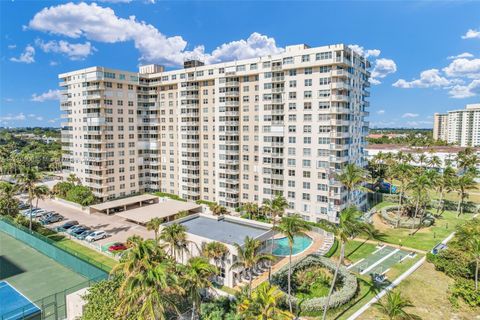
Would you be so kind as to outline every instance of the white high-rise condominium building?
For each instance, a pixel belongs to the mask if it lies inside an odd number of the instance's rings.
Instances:
[[[465,109],[449,111],[447,114],[440,114],[436,113],[434,116],[434,121],[433,138],[442,140],[465,147],[469,146],[476,147],[480,146],[480,104],[468,104]]]
[[[346,46],[342,44],[313,48],[304,45],[288,46],[282,54],[205,66],[199,61],[186,61],[184,69],[167,71],[157,65],[142,66],[138,73],[95,67],[59,74],[63,97],[60,106],[63,111],[62,139],[66,153],[64,160],[64,170],[74,173],[103,200],[141,192],[156,190],[177,195],[191,201],[200,200],[213,201],[232,209],[246,202],[261,202],[281,192],[290,204],[289,212],[297,212],[310,221],[321,219],[335,220],[340,210],[345,207],[346,193],[335,177],[345,164],[354,163],[362,167],[366,163],[364,149],[368,126],[365,118],[368,114],[369,63]],[[355,192],[353,199],[358,205],[365,205],[366,197],[360,192]]]

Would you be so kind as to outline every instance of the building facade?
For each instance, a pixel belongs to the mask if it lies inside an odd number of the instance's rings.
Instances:
[[[95,67],[60,74],[62,93],[61,108],[63,112],[62,137],[65,153],[64,170],[74,173],[103,200],[146,191],[160,191],[177,195],[190,201],[200,200],[213,201],[232,209],[246,202],[260,203],[280,192],[289,202],[289,211],[299,213],[307,220],[328,219],[334,221],[345,204],[346,192],[335,177],[346,163],[366,164],[364,149],[369,128],[365,118],[368,114],[369,62],[344,45],[340,44],[314,48],[304,45],[288,46],[282,54],[209,65],[196,61],[185,62],[185,69],[166,71],[159,65],[142,66],[138,73]],[[366,196],[357,191],[353,197],[356,204],[364,204]]]
[[[438,140],[447,141],[448,125],[448,114],[442,114],[436,113],[434,114],[433,133],[433,138],[434,140]]]
[[[480,146],[480,104],[468,104],[465,109],[449,111],[447,114],[440,114],[436,113],[434,116],[434,123],[433,138],[438,140],[439,139],[444,140],[450,143],[465,147],[469,146],[474,147]]]

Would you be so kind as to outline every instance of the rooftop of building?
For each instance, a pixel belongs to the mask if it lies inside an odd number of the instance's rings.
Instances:
[[[376,150],[384,152],[395,151],[399,151],[413,153],[435,152],[440,153],[457,153],[465,149],[467,147],[453,146],[430,146],[420,147],[422,146],[416,147],[408,146],[397,144],[369,144],[365,150]],[[480,152],[480,147],[477,147],[472,149],[476,150],[474,151]]]
[[[243,219],[225,216],[217,217],[213,216],[195,215],[178,221],[179,224],[183,225],[187,228],[187,232],[194,235],[232,245],[236,243],[242,246],[246,237],[257,238],[267,233],[270,229],[265,225]]]

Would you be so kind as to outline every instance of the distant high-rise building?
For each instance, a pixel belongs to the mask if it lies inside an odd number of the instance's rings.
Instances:
[[[73,172],[103,200],[146,191],[158,191],[174,194],[191,201],[201,200],[212,201],[233,209],[247,202],[260,203],[281,193],[289,203],[288,212],[297,212],[310,222],[322,219],[336,220],[340,211],[346,206],[346,190],[335,177],[348,162],[366,166],[364,149],[368,132],[367,112],[369,92],[369,62],[346,46],[341,44],[314,48],[303,45],[290,46],[281,54],[204,66],[201,61],[186,61],[183,69],[167,71],[156,65],[141,66],[139,73],[95,67],[60,74],[62,93],[61,108],[63,112],[62,134],[65,170]],[[367,197],[360,191],[355,191],[352,198],[356,205],[364,205]]]
[[[447,114],[440,114],[436,113],[434,116],[433,138],[442,140],[465,147],[470,146],[476,147],[480,146],[480,104],[468,104],[465,109],[449,111]]]

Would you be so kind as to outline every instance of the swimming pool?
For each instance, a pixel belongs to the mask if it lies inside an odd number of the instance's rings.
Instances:
[[[282,238],[278,238],[273,240],[273,255],[278,256],[287,256],[290,254],[290,250],[288,240],[285,236]],[[292,255],[298,254],[304,251],[311,245],[313,241],[310,237],[306,236],[294,236],[294,242],[293,246]]]

